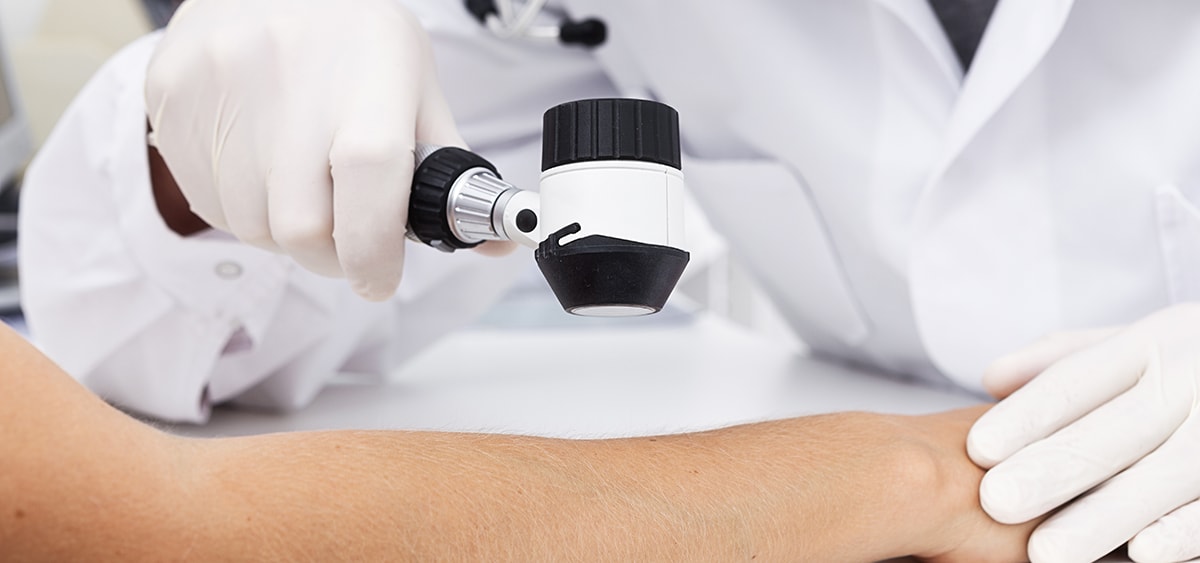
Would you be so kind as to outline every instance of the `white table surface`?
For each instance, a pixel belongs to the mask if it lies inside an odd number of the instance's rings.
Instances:
[[[307,409],[285,414],[218,408],[208,426],[176,426],[170,430],[191,436],[219,436],[316,429],[424,429],[518,433],[566,437],[608,437],[678,432],[746,422],[841,410],[919,413],[950,409],[980,402],[969,395],[902,383],[841,365],[810,359],[781,344],[769,342],[725,320],[709,315],[694,316],[674,311],[659,319],[589,321],[575,318],[555,326],[481,326],[451,334],[379,385],[346,377],[327,387]]]

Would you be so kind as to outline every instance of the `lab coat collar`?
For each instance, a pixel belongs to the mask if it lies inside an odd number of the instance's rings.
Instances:
[[[905,25],[928,50],[950,85],[956,90],[960,88],[963,78],[963,70],[948,38],[927,0],[874,0],[877,4],[891,12],[899,21]]]
[[[1054,222],[1045,205],[1028,203],[1047,196],[1038,184],[1015,181],[1003,188],[973,178],[971,165],[996,163],[997,154],[983,154],[968,164],[963,157],[970,144],[1031,75],[1059,37],[1075,1],[1071,0],[1001,0],[985,33],[948,125],[944,148],[928,180],[915,215],[908,267],[911,297],[919,333],[934,364],[961,384],[978,389],[978,376],[990,358],[1059,324],[1057,302],[1052,294],[1056,278],[1052,241]],[[1011,146],[1028,130],[1015,126],[1003,140]],[[973,326],[972,343],[962,341],[964,322]],[[999,232],[1004,237],[1003,244],[985,241]],[[1005,324],[987,324],[988,318],[1005,318]],[[1019,173],[1005,177],[1020,179]],[[960,161],[968,167],[955,168]],[[1020,223],[1008,222],[1017,216]],[[999,132],[1004,124],[996,123]]]
[[[964,150],[973,138],[1033,71],[1057,39],[1074,4],[1074,0],[999,0],[964,83],[950,121],[944,152],[932,180],[936,183],[945,171]]]

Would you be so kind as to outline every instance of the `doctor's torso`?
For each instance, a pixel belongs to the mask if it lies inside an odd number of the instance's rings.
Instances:
[[[560,7],[577,17],[597,16],[608,24],[609,40],[595,51],[501,40],[481,28],[456,1],[404,0],[430,28],[446,94],[467,140],[507,170],[519,170],[534,153],[504,147],[534,147],[542,110],[566,99],[609,94],[654,97],[680,111],[687,183],[705,211],[803,339],[818,351],[929,379],[949,378],[977,389],[979,373],[990,360],[1053,330],[1127,322],[1165,305],[1194,298],[1200,285],[1200,138],[1200,4],[1184,0],[1000,0],[967,77],[927,0],[765,1],[562,0]]]
[[[931,8],[922,0],[694,2],[582,1],[565,2],[578,16],[597,15],[610,25],[610,43],[596,54],[622,93],[659,98],[680,110],[688,181],[713,223],[730,241],[805,340],[822,350],[896,371],[935,377],[938,371],[975,388],[985,363],[1052,330],[1130,321],[1169,303],[1192,299],[1200,286],[1200,167],[1200,4],[1180,0],[1131,3],[1112,0],[1001,0],[966,79]]]

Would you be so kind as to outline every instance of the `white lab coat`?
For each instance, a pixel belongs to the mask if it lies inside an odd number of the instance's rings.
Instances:
[[[680,110],[687,179],[692,192],[801,337],[818,352],[933,381],[950,381],[976,391],[986,362],[1049,331],[1130,321],[1161,307],[1200,296],[1200,31],[1200,3],[1183,0],[1001,0],[966,80],[926,0],[693,0],[562,0],[575,16],[599,16],[609,24],[610,41],[596,52],[500,41],[479,26],[454,1],[406,0],[432,32],[445,91],[467,141],[528,186],[542,110],[564,100],[614,94],[659,98]],[[29,173],[23,211],[22,253],[27,315],[38,342],[71,372],[111,399],[165,419],[203,420],[207,403],[230,400],[289,407],[302,405],[339,368],[384,370],[430,340],[427,335],[466,321],[492,295],[479,280],[511,264],[428,255],[407,266],[402,298],[384,307],[357,302],[341,284],[311,276],[284,260],[226,240],[181,240],[164,229],[153,208],[146,177],[140,87],[152,39],[134,45],[110,64],[72,107]],[[481,297],[470,306],[460,304],[464,293]]]

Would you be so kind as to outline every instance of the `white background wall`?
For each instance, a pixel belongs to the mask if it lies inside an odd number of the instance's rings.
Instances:
[[[16,78],[19,97],[29,117],[35,143],[40,145],[65,107],[100,65],[122,46],[151,30],[139,0],[0,0],[0,29]]]
[[[32,35],[44,11],[47,0],[0,0],[0,32],[10,43],[14,43],[26,40]]]

